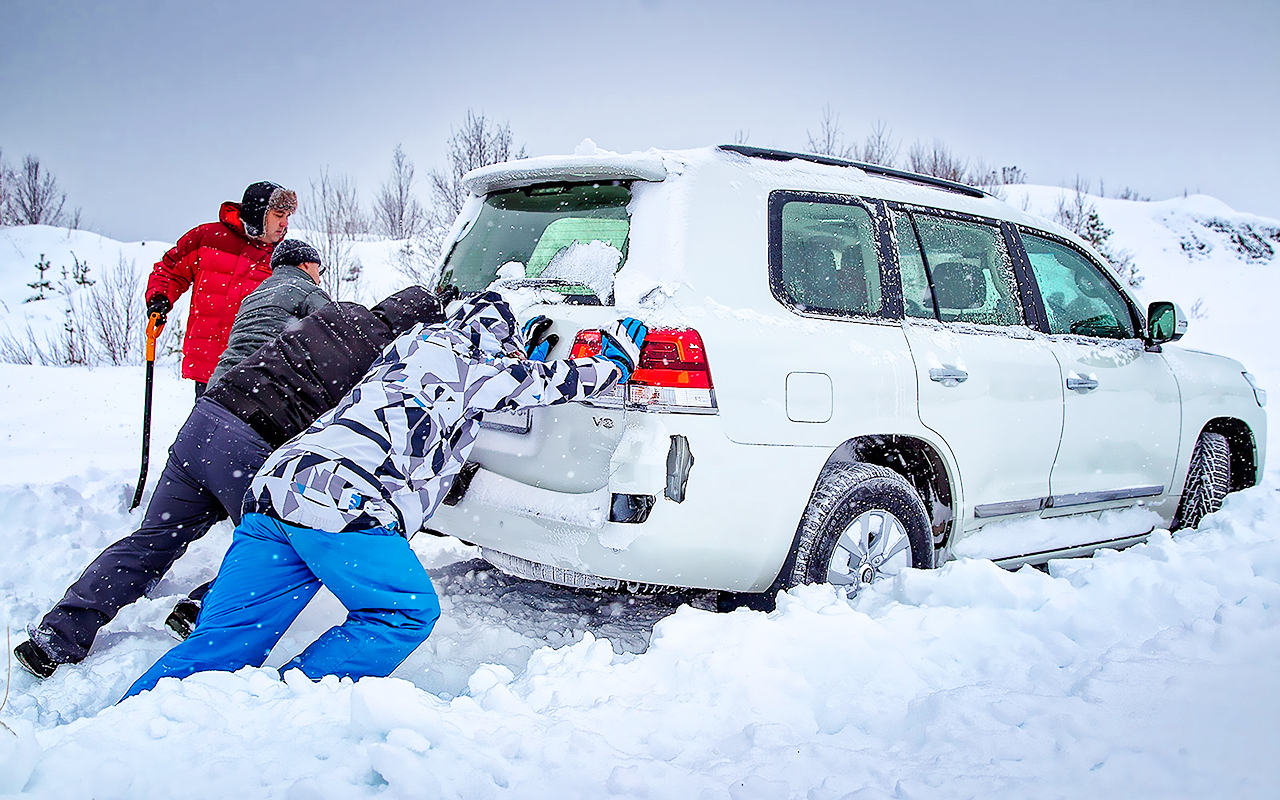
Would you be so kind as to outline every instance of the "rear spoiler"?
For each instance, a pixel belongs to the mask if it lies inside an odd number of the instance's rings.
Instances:
[[[462,187],[475,195],[483,195],[495,191],[546,183],[582,183],[602,181],[662,181],[669,175],[661,156],[649,153],[640,154],[589,156],[548,156],[501,163],[472,170],[462,178]]]

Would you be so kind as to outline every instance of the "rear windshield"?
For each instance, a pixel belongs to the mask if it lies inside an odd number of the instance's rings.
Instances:
[[[482,209],[451,250],[444,267],[443,283],[456,285],[463,293],[483,291],[501,271],[517,285],[547,289],[565,295],[567,301],[591,304],[612,304],[614,275],[625,261],[629,229],[628,204],[631,198],[630,185],[620,182],[604,183],[543,185],[493,193],[484,198]]]

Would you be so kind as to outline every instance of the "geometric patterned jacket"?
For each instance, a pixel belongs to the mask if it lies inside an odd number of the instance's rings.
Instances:
[[[332,532],[358,531],[383,526],[407,535],[417,532],[438,506],[471,452],[484,411],[524,409],[586,399],[611,389],[623,374],[612,361],[599,357],[545,362],[526,360],[524,337],[508,303],[494,290],[466,300],[443,324],[414,326],[390,343],[358,384],[332,409],[270,455],[253,480],[244,511],[266,514],[294,525]]]

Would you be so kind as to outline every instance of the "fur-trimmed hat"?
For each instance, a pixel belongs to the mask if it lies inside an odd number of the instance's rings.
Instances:
[[[278,243],[272,252],[271,265],[273,269],[281,265],[299,266],[305,263],[323,264],[320,254],[314,247],[304,241],[295,239],[288,239]]]
[[[271,182],[263,181],[248,185],[241,200],[240,218],[248,235],[257,237],[263,234],[265,212],[269,209],[279,210],[293,213],[297,208],[297,200],[296,193]]]

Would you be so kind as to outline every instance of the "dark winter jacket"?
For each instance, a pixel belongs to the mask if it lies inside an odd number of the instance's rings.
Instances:
[[[433,293],[415,285],[401,291],[369,309],[352,302],[331,303],[301,320],[225,373],[204,395],[243,419],[275,449],[297,434],[340,400],[358,382],[381,351],[401,333],[419,323],[434,324],[443,320],[443,313]]]
[[[228,370],[278,335],[289,325],[332,302],[326,291],[315,283],[311,276],[297,266],[282,264],[274,268],[272,274],[244,299],[233,323],[226,348],[209,380],[213,384]]]
[[[241,222],[239,203],[223,202],[218,222],[198,226],[187,233],[154,265],[145,294],[147,299],[162,293],[173,303],[194,283],[183,349],[182,376],[199,382],[208,382],[226,345],[232,323],[243,299],[271,274],[270,261],[274,246],[248,237]]]

